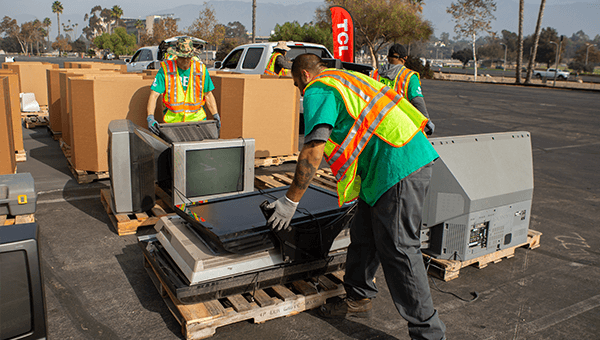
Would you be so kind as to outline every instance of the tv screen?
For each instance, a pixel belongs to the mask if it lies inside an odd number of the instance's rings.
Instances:
[[[255,154],[254,139],[231,139],[229,140],[218,140],[187,142],[176,142],[172,144],[172,198],[174,207],[184,204],[201,203],[217,198],[247,192],[252,192],[254,188],[254,158]]]
[[[2,340],[14,338],[31,332],[33,324],[32,303],[30,294],[31,290],[31,284],[29,278],[29,269],[26,251],[22,250],[0,253],[0,339]]]
[[[230,148],[197,150],[188,150],[186,153],[186,195],[191,197],[212,195],[227,192],[239,192],[243,191],[243,161],[244,151],[242,147],[234,147]]]
[[[46,339],[46,325],[43,281],[39,261],[39,254],[37,238],[37,223],[32,223],[5,226],[0,226],[0,340],[29,339]]]

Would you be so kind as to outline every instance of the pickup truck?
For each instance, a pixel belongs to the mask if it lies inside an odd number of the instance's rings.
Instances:
[[[141,72],[148,69],[159,69],[161,61],[164,60],[165,55],[168,48],[175,45],[181,36],[176,36],[164,40],[157,46],[146,46],[137,50],[131,59],[124,59],[127,67],[127,72]],[[206,42],[200,39],[192,37],[193,43],[196,48],[201,49]]]
[[[554,68],[549,68],[545,71],[541,70],[533,70],[532,73],[533,76],[539,79],[545,78],[548,79],[552,79],[554,78],[556,73],[556,69]],[[556,77],[561,80],[567,80],[571,72],[558,70]]]
[[[263,43],[248,44],[239,46],[234,49],[225,57],[223,61],[217,61],[211,70],[242,73],[249,74],[263,74],[270,58],[273,52],[273,47],[277,45],[277,42],[267,42]],[[336,62],[333,56],[325,46],[319,44],[300,42],[287,42],[287,46],[291,49],[286,53],[286,57],[292,60],[298,55],[306,53],[312,53],[324,59],[331,65],[335,66]],[[371,66],[359,64],[342,62],[341,66],[346,69],[362,72],[368,75],[373,69]],[[339,60],[337,64],[339,67]]]

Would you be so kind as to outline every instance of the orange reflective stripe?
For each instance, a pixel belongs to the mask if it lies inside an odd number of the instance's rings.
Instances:
[[[163,63],[163,69],[165,72],[165,84],[166,90],[163,96],[163,102],[168,110],[176,114],[183,113],[194,113],[201,109],[205,102],[205,99],[203,95],[204,69],[204,64],[194,60],[190,74],[187,90],[183,94],[183,98],[178,98],[178,89],[182,87],[181,81],[178,76],[176,69],[176,62],[173,60],[168,60]],[[192,91],[193,96],[190,96],[194,102],[185,102],[188,97],[188,91]]]
[[[399,93],[403,96],[406,96],[408,91],[408,87],[410,78],[413,74],[417,74],[416,72],[409,69],[404,66],[403,65],[397,76],[396,77],[395,81],[394,90]]]
[[[273,53],[271,56],[267,65],[264,73],[268,75],[280,76],[285,75],[285,73],[284,69],[280,70],[279,74],[275,73],[275,62],[278,56],[284,56],[280,53]]]

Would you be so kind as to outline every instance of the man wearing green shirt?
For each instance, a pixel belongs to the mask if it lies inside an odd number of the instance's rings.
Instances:
[[[159,135],[159,124],[154,117],[154,113],[158,97],[162,95],[164,110],[163,120],[167,123],[206,120],[206,114],[202,106],[206,105],[217,122],[217,128],[220,128],[220,119],[217,109],[216,101],[211,91],[215,89],[205,65],[193,57],[197,54],[190,38],[182,37],[178,41],[175,47],[169,48],[168,53],[176,56],[175,60],[167,60],[163,61],[151,87],[151,91],[147,107],[147,113],[148,129]]]
[[[428,120],[393,90],[364,75],[346,71],[328,69],[318,56],[311,54],[297,56],[292,67],[292,76],[295,84],[303,94],[306,134],[304,144],[299,156],[293,181],[285,195],[269,205],[275,211],[269,221],[273,229],[288,228],[297,206],[320,164],[324,152],[339,183],[352,175],[349,170],[339,179],[334,169],[338,154],[355,154],[353,150],[359,150],[358,155],[349,158],[356,170],[354,185],[358,184],[360,189],[357,211],[350,229],[351,242],[348,249],[344,285],[347,298],[336,303],[323,305],[318,313],[325,317],[369,317],[372,313],[371,299],[378,293],[373,278],[381,263],[393,301],[398,311],[409,323],[409,333],[412,339],[444,340],[445,326],[434,309],[420,247],[420,231],[423,202],[428,190],[433,161],[439,157],[422,131]],[[363,134],[356,147],[347,146],[346,141],[357,134]],[[327,149],[332,145],[340,146],[331,152]],[[395,122],[413,126],[394,126]],[[377,133],[367,132],[372,129]]]
[[[405,66],[408,56],[406,49],[402,44],[393,44],[388,51],[388,64],[383,64],[375,71],[374,78],[393,89],[407,98],[409,102],[425,116],[429,119],[429,114],[427,110],[422,92],[420,81],[418,74]],[[430,120],[427,125],[425,131],[428,136],[434,133],[435,125]]]

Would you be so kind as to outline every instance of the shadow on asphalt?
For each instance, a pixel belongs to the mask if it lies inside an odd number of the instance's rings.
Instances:
[[[176,337],[183,339],[182,328],[170,312],[166,307],[165,303],[150,278],[143,264],[143,257],[142,252],[137,244],[131,244],[122,249],[122,253],[115,256],[136,296],[138,298],[140,305],[148,311],[159,314],[167,327]]]

